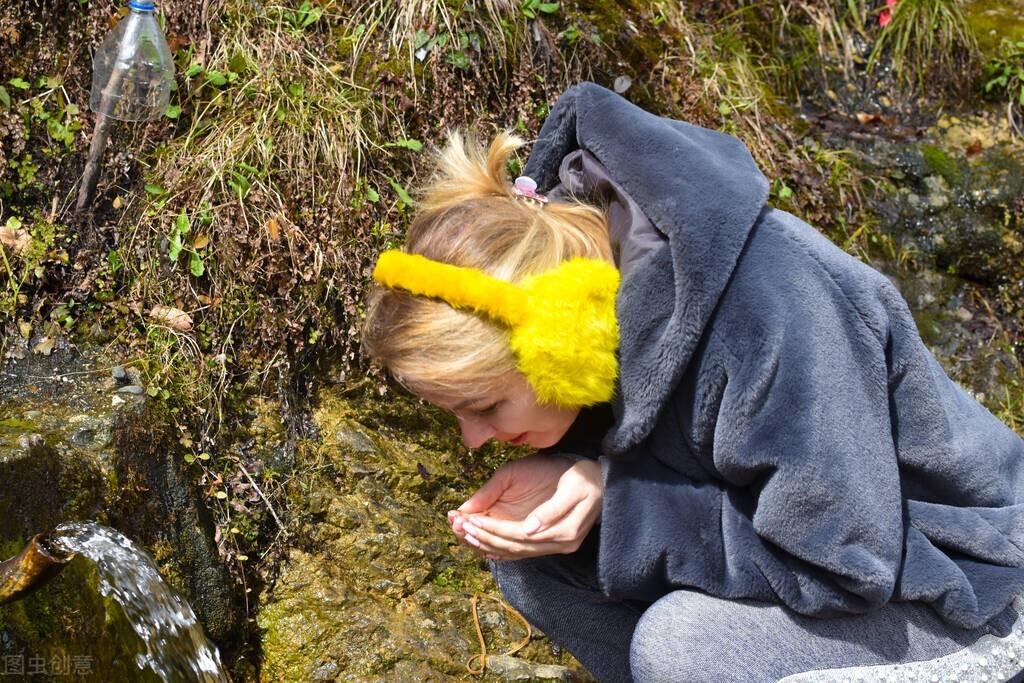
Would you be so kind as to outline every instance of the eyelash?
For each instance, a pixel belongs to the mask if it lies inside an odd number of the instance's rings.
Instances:
[[[477,415],[482,417],[490,415],[495,411],[499,404],[498,402],[497,402],[490,405],[480,409],[474,409],[472,412]]]

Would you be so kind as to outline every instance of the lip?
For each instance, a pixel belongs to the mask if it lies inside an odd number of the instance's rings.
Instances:
[[[524,432],[515,438],[508,442],[514,445],[521,445],[525,443],[528,432]]]

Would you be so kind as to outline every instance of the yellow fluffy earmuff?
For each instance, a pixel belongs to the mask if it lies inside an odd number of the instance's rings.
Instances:
[[[479,269],[452,265],[395,250],[382,253],[374,271],[374,279],[388,288],[404,290],[416,295],[440,299],[456,308],[467,309],[507,326],[510,332],[510,346],[517,359],[519,368],[542,403],[568,407],[580,407],[608,401],[613,395],[617,371],[618,326],[615,314],[615,299],[619,281],[619,272],[612,264],[598,259],[576,258],[568,260],[545,272],[524,278],[519,284],[496,279]]]

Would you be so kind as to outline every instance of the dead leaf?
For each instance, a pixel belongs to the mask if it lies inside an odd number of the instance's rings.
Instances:
[[[167,36],[168,46],[172,54],[178,52],[178,50],[191,44],[190,37],[175,33],[171,33]]]
[[[981,139],[976,139],[968,146],[965,151],[967,156],[973,156],[979,153],[983,150],[983,145]]]
[[[130,8],[122,7],[114,13],[108,16],[107,20],[107,24],[109,29],[113,29],[119,22],[122,18],[128,14]]]
[[[271,241],[277,241],[280,233],[280,226],[276,218],[271,217],[267,222],[266,226],[267,230],[269,236]]]
[[[121,196],[116,196],[112,202],[113,208],[118,210],[122,208],[124,203]]]
[[[198,250],[203,249],[209,245],[210,241],[210,237],[207,235],[200,235],[195,238],[193,244],[194,248]]]
[[[880,114],[876,113],[859,112],[855,115],[858,121],[861,125],[866,125],[879,122],[881,118]]]
[[[46,356],[50,355],[55,345],[54,340],[47,336],[41,339],[33,348],[34,353]]]
[[[188,314],[177,308],[159,305],[155,305],[149,312],[149,316],[153,319],[166,324],[173,329],[182,332],[186,332],[192,330],[192,319]]]
[[[30,339],[32,330],[32,325],[26,321],[19,321],[18,325],[20,333],[25,340]]]
[[[12,228],[4,226],[0,228],[0,244],[11,249],[17,254],[23,253],[27,248],[31,242],[31,236],[26,230],[18,228]]]

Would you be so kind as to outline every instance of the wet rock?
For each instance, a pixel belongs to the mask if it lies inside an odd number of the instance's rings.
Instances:
[[[287,429],[281,417],[280,404],[275,401],[258,398],[252,402],[251,409],[246,416],[251,419],[246,426],[237,436],[237,440],[251,444],[251,455],[273,470],[280,472],[291,472],[294,466],[294,449],[288,443]]]
[[[334,681],[339,673],[340,668],[336,662],[328,661],[319,664],[311,673],[311,680],[316,681]]]
[[[927,176],[924,180],[924,185],[928,192],[927,199],[927,205],[933,209],[942,209],[948,206],[950,202],[950,189],[948,184],[942,176],[933,175]]]
[[[71,431],[70,440],[74,445],[82,447],[94,446],[101,447],[109,446],[111,419],[89,414],[79,414],[68,419],[68,426]]]
[[[566,666],[536,664],[515,657],[503,655],[495,655],[487,657],[487,667],[490,672],[501,676],[503,680],[516,681],[574,681],[573,671]]]
[[[189,600],[210,639],[221,642],[232,641],[241,623],[242,615],[241,600],[217,551],[212,519],[191,476],[186,472],[179,448],[177,430],[165,404],[155,401],[135,401],[124,405],[116,412],[112,432],[113,436],[112,469],[119,486],[117,498],[109,505],[110,524],[136,541],[149,547],[163,543],[174,551],[163,555],[162,568],[170,581]]]
[[[371,437],[359,426],[353,423],[342,423],[336,427],[333,433],[334,444],[341,449],[349,451],[356,454],[367,454],[376,452],[376,447]]]
[[[117,393],[136,395],[141,395],[145,393],[145,389],[141,386],[132,384],[121,387],[117,389]]]
[[[921,266],[964,277],[989,288],[1024,281],[1024,201],[1024,141],[1013,137],[1003,112],[990,111],[966,116],[945,116],[929,131],[924,142],[887,141],[868,146],[864,155],[874,167],[874,173],[887,177],[890,190],[875,206],[883,218],[881,229],[891,235],[906,255],[912,255]]]
[[[27,450],[25,451],[44,446],[44,439],[42,435],[32,433],[34,434],[24,434],[19,436],[18,443],[19,448]]]
[[[311,680],[327,671],[340,680],[420,682],[461,679],[469,675],[466,664],[477,648],[470,598],[477,592],[497,596],[496,587],[484,561],[454,541],[444,515],[481,482],[466,477],[466,462],[457,467],[458,433],[443,424],[424,429],[432,415],[420,407],[398,402],[390,409],[379,403],[363,409],[325,390],[314,418],[323,442],[320,449],[304,453],[312,462],[331,463],[316,476],[295,485],[289,495],[293,508],[307,512],[274,586],[263,592],[257,623],[263,631],[263,676],[268,680]],[[480,611],[489,641],[499,653],[523,637],[522,627],[488,602]],[[520,656],[539,665],[557,664],[580,670],[568,654],[554,655],[544,639],[536,639]],[[390,421],[383,427],[379,421],[407,409],[413,425]],[[537,676],[555,671],[541,668],[522,680],[564,680]],[[489,673],[484,680],[505,680],[500,673]],[[296,472],[309,472],[304,463],[298,462]]]
[[[192,480],[182,474],[177,430],[160,402],[145,401],[136,393],[113,395],[130,399],[111,408],[109,379],[99,379],[87,360],[59,348],[49,356],[32,355],[3,367],[0,385],[0,543],[19,548],[28,537],[69,520],[92,519],[114,526],[148,547],[177,588],[190,601],[210,636],[223,642],[237,636],[241,613],[232,583],[219,560],[210,523]],[[65,643],[78,643],[79,653],[96,657],[93,680],[138,680],[130,673],[113,671],[114,649],[99,645],[115,638],[102,607],[102,596],[92,596],[82,583],[57,592],[39,591],[24,604],[25,618],[12,625],[7,609],[0,618],[14,641],[38,655],[67,653]],[[78,574],[65,570],[62,581]],[[132,655],[121,659],[132,663]]]

